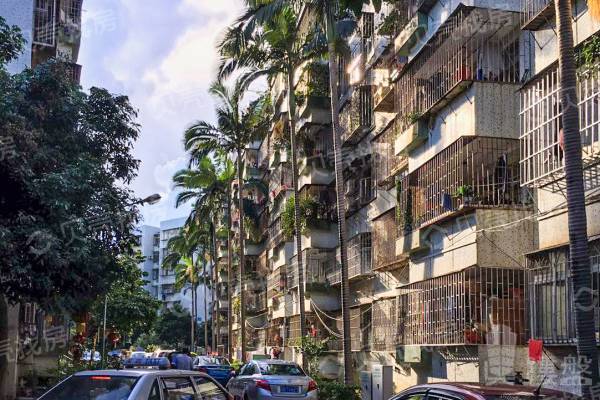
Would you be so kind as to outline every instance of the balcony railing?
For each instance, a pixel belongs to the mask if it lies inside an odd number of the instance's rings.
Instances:
[[[337,327],[333,326],[324,327],[318,318],[313,313],[307,313],[306,318],[306,327],[307,331],[302,335],[300,327],[300,316],[298,315],[291,316],[289,319],[288,332],[286,343],[287,346],[298,346],[302,336],[307,336],[315,340],[322,340],[331,337],[329,330],[337,331]]]
[[[489,137],[473,136],[471,137],[462,137],[403,179],[398,185],[399,214],[407,227],[417,229],[466,208],[485,208],[494,207],[527,208],[530,200],[521,189],[519,179],[519,157],[518,140]]]
[[[373,256],[373,269],[379,269],[393,267],[397,266],[400,261],[396,254],[396,241],[398,237],[398,234],[395,215],[395,209],[393,209],[373,220],[372,236]]]
[[[268,277],[267,280],[268,297],[271,298],[275,296],[283,294],[286,289],[286,285],[287,281],[285,272],[282,268],[278,268],[271,272]]]
[[[290,165],[286,163],[281,163],[276,166],[271,172],[268,186],[270,198],[273,199],[277,198],[281,193],[284,193],[292,188],[292,173]]]
[[[545,344],[576,344],[574,301],[574,294],[570,282],[572,278],[572,272],[570,267],[568,246],[532,254],[527,257],[529,306],[529,315],[532,338],[543,340]],[[590,242],[590,261],[592,269],[592,287],[596,336],[600,335],[600,307],[599,303],[600,277],[600,241]]]
[[[402,71],[395,88],[397,105],[396,109],[400,116],[404,116],[402,130],[410,125],[412,119],[407,116],[421,116],[429,113],[434,114],[462,92],[474,81],[513,83],[520,83],[519,68],[519,40],[520,36],[519,21],[519,13],[471,7],[460,5],[439,29],[426,46]]]
[[[371,346],[372,316],[372,311],[368,308],[357,307],[350,309],[351,342],[351,347],[352,351],[362,351],[369,350]]]
[[[355,236],[348,241],[348,263],[349,279],[372,273],[372,245],[371,232],[362,233]]]
[[[353,169],[353,176],[345,182],[346,190],[345,196],[346,198],[346,212],[349,214],[355,212],[373,200],[376,196],[376,192],[371,175],[370,158],[369,161],[362,169]]]
[[[397,312],[398,310],[398,303],[397,298],[388,298],[379,300],[373,302],[372,309],[372,349],[376,351],[390,351],[395,350],[398,340],[399,320]]]
[[[323,229],[328,230],[331,226],[331,224],[337,222],[337,215],[335,209],[335,203],[336,199],[335,192],[335,188],[322,185],[309,185],[302,188],[299,193],[299,197],[301,201],[300,205],[304,214],[302,218],[306,218],[306,225],[307,229]]]
[[[554,2],[551,0],[521,0],[521,5],[522,17],[521,22],[523,30],[529,30],[533,31],[538,30],[545,25],[554,23]]]
[[[351,144],[356,143],[365,136],[372,127],[373,123],[373,100],[372,95],[373,87],[369,85],[356,87],[353,91],[349,102],[344,106],[339,115],[340,121],[340,126],[342,130],[342,141]]]
[[[374,169],[373,168],[374,178],[377,186],[387,188],[391,187],[394,182],[394,176],[408,166],[408,158],[404,155],[396,156],[394,148],[394,141],[397,135],[398,122],[394,122],[379,136],[373,141]]]
[[[398,319],[399,333],[398,342],[407,345],[472,345],[483,344],[506,345],[523,345],[527,337],[525,315],[525,281],[524,270],[473,267],[462,271],[405,286],[400,289]]]
[[[267,309],[267,294],[265,290],[264,292],[252,293],[248,293],[246,297],[247,303],[247,310],[252,314],[259,313]]]
[[[56,41],[56,0],[35,0],[33,39],[33,44],[45,46],[54,46]]]
[[[530,82],[522,89],[521,98],[521,184],[537,187],[549,185],[559,189],[565,184],[564,157],[564,144],[562,126],[562,109],[560,105],[559,93],[561,85],[557,65],[553,65],[545,72]],[[584,175],[587,182],[596,181],[600,172],[600,116],[598,105],[600,94],[600,80],[598,71],[594,70],[589,72],[579,74],[577,85],[580,129]]]
[[[308,289],[309,286],[315,284],[327,284],[327,272],[332,270],[336,263],[335,254],[335,250],[310,248],[302,251],[303,259],[305,283]],[[298,270],[297,255],[294,255],[292,258],[287,270],[287,289],[293,289],[298,287]]]
[[[283,230],[281,218],[279,216],[268,228],[268,241],[267,246],[271,247],[275,247],[283,241],[287,241],[292,239],[286,236]]]

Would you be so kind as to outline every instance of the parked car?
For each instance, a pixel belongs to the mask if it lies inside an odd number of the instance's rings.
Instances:
[[[135,364],[141,367],[117,370],[86,371],[77,373],[69,377],[41,396],[39,400],[71,400],[75,399],[98,400],[165,400],[169,399],[192,400],[198,399],[209,400],[231,400],[231,396],[221,385],[208,375],[199,372],[164,369],[158,369],[157,366],[168,365],[168,360],[164,359],[154,365],[148,365],[157,359],[136,359]]]
[[[132,352],[130,357],[133,358],[145,358],[147,357],[147,353],[143,351],[136,351]]]
[[[414,386],[389,399],[392,400],[503,400],[507,399],[514,400],[525,400],[578,399],[574,395],[555,390],[540,388],[534,386],[530,386],[503,384],[499,384],[487,386],[477,383],[433,383]]]
[[[231,379],[227,385],[228,391],[233,395],[235,400],[251,400],[284,399],[289,400],[295,398],[314,400],[318,399],[317,383],[307,375],[298,364],[291,362],[280,360],[256,360],[250,362],[242,367],[237,375]]]
[[[196,356],[193,361],[193,370],[205,373],[217,380],[217,381],[223,385],[227,385],[228,382],[233,375],[234,370],[227,359],[223,357],[207,356]]]

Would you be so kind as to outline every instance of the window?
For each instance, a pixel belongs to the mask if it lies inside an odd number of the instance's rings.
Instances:
[[[198,392],[199,396],[199,400],[227,400],[226,394],[213,382],[209,379],[201,376],[193,376]]]
[[[247,364],[247,365],[243,367],[241,372],[240,375],[252,375],[256,373],[255,367],[254,364]]]
[[[160,393],[159,384],[158,386],[158,381],[155,380],[155,381],[152,386],[148,400],[161,400]]]
[[[98,375],[100,376],[73,376],[60,384],[42,398],[45,400],[75,399],[99,400],[110,399],[126,399],[130,394],[136,383],[137,378],[133,377]]]
[[[170,377],[168,378],[162,378],[165,390],[166,398],[168,400],[195,400],[195,391],[192,383],[190,377]]]
[[[303,376],[305,375],[301,368],[297,365],[293,364],[270,364],[264,363],[260,365],[260,370],[263,375],[275,375],[298,376]]]

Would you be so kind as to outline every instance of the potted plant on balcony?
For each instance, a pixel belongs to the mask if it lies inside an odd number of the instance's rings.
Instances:
[[[456,198],[460,198],[463,204],[463,205],[467,205],[471,204],[474,198],[474,194],[473,189],[471,185],[462,185],[457,188],[455,196]]]

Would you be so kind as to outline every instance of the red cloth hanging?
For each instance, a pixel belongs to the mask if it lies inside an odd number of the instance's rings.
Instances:
[[[536,362],[540,362],[542,358],[543,346],[543,340],[530,339],[529,342],[529,359],[532,361]]]

